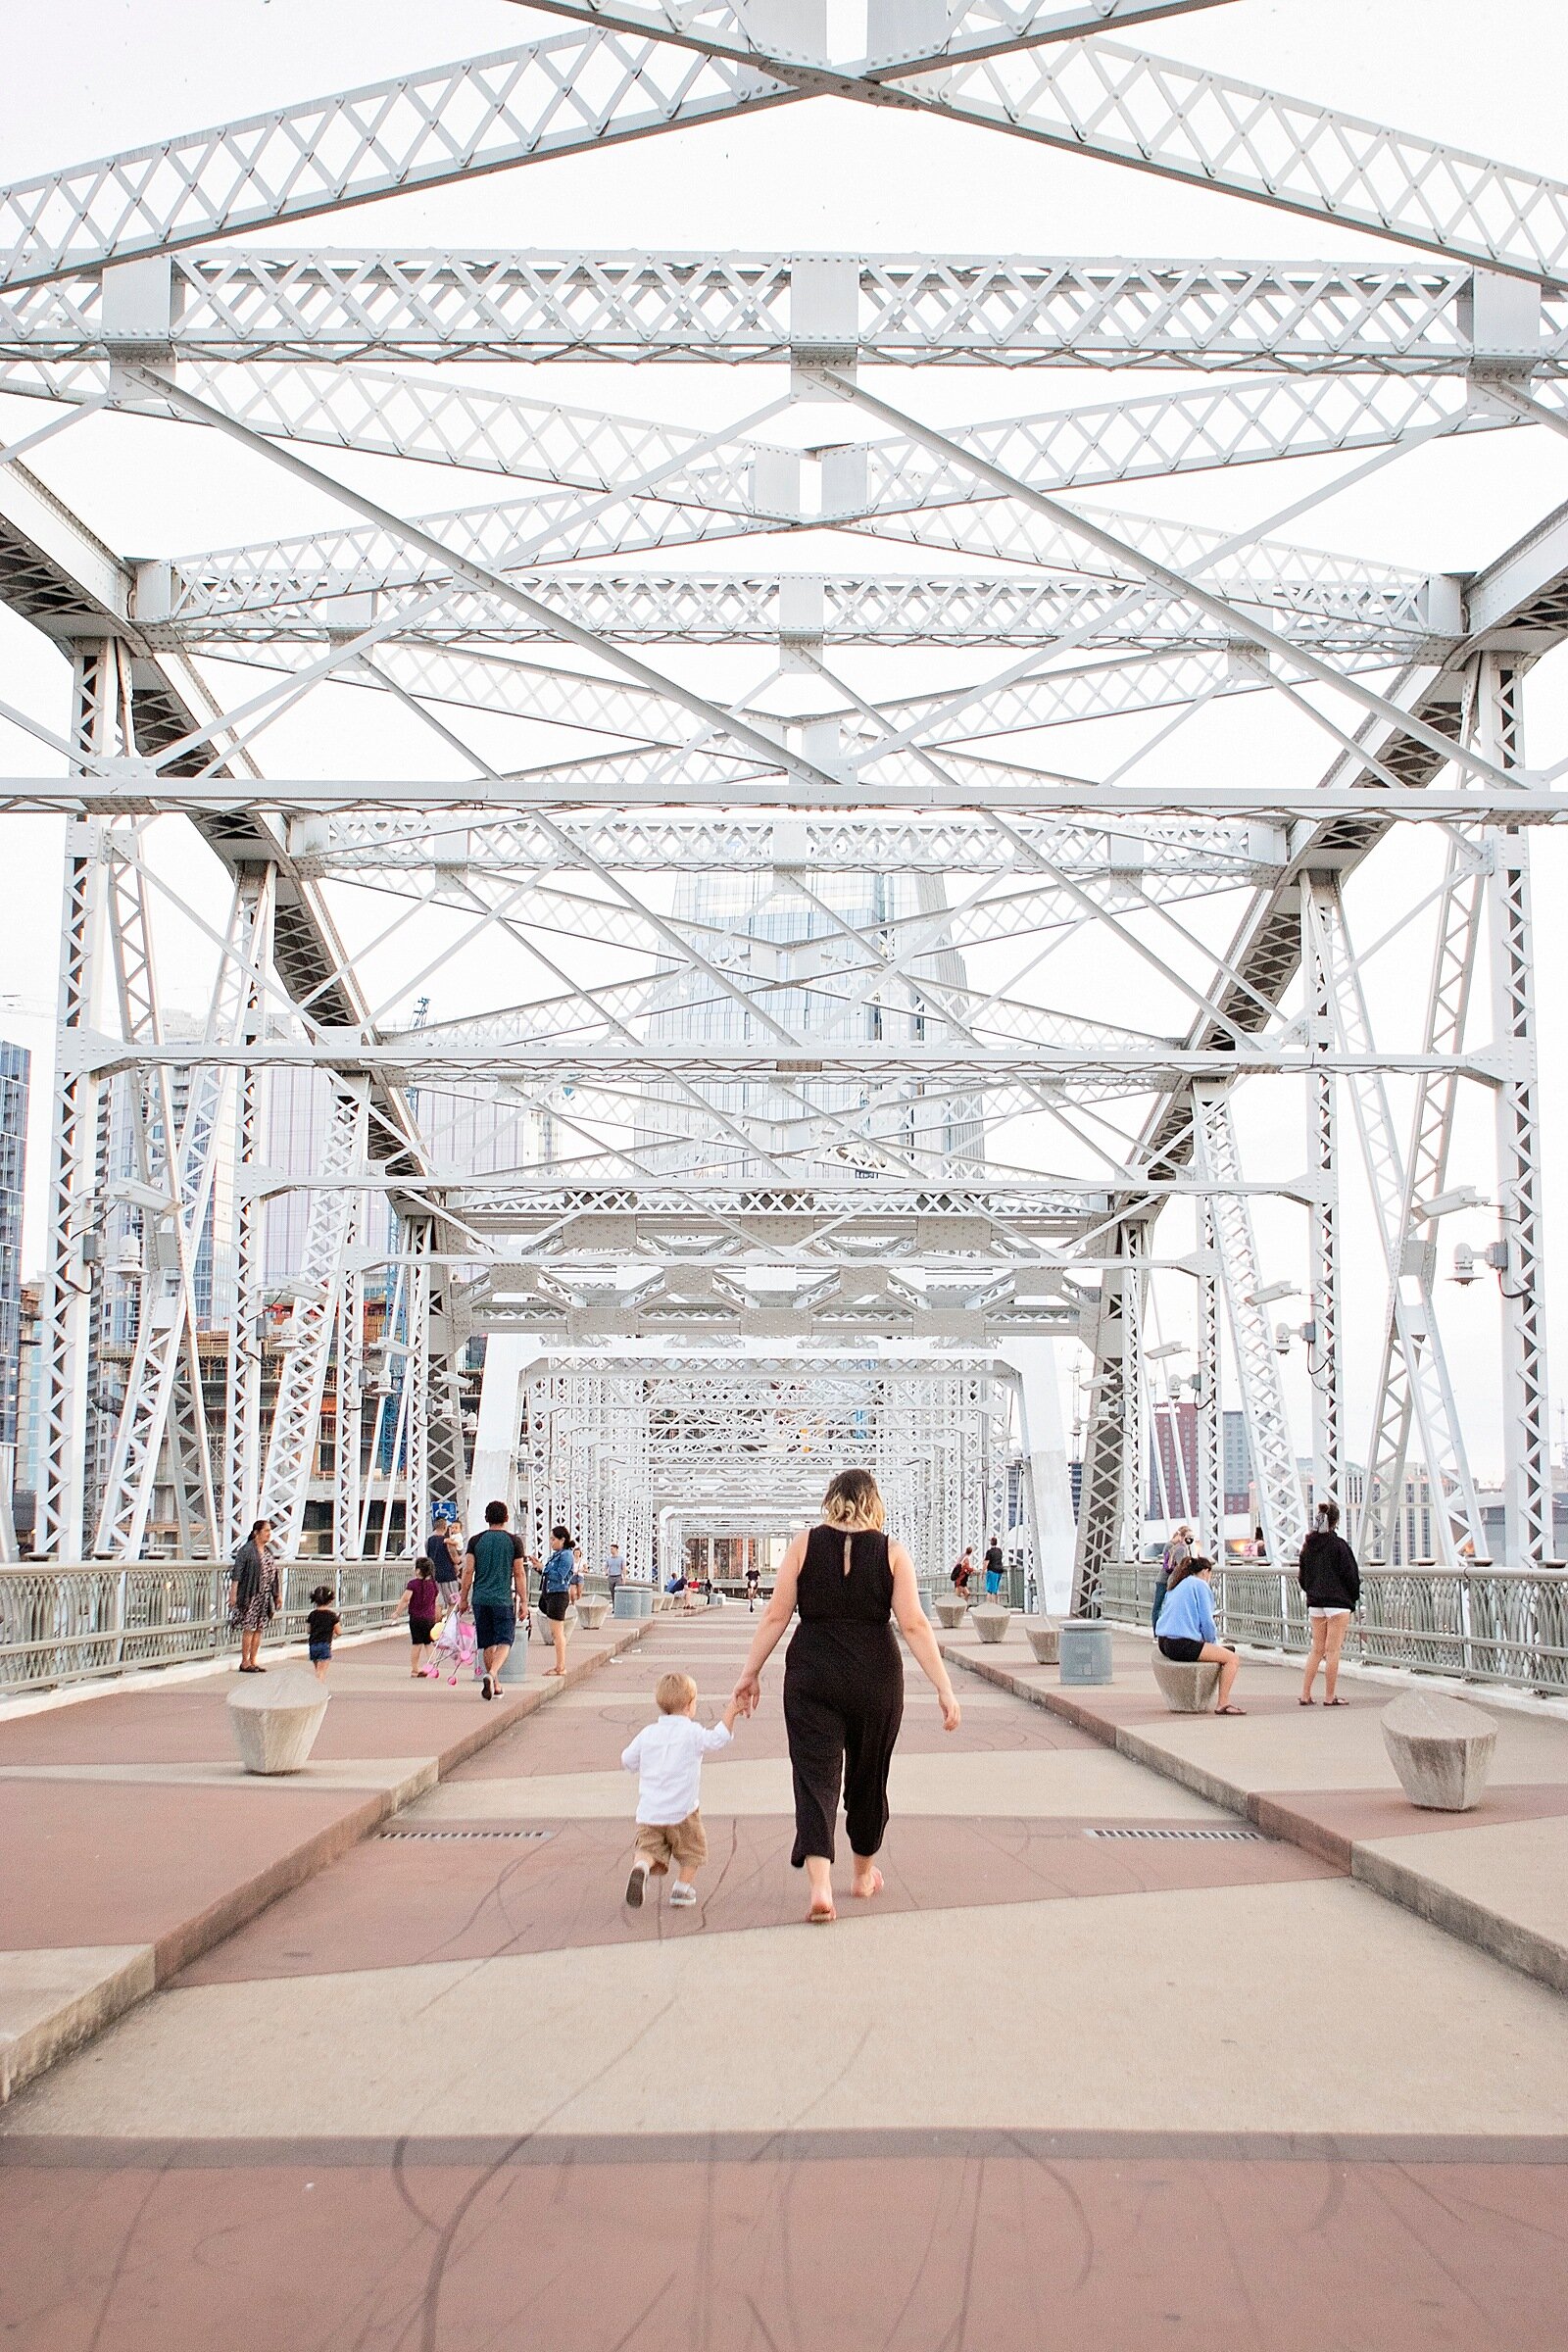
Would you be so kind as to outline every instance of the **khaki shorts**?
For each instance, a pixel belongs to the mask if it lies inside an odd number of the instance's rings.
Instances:
[[[649,1862],[653,1872],[662,1873],[672,1861],[679,1876],[704,1865],[708,1859],[708,1843],[699,1809],[693,1811],[687,1818],[676,1824],[636,1824],[636,1853]]]

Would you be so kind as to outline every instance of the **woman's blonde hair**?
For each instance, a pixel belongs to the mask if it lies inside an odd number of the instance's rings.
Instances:
[[[823,1522],[845,1533],[884,1530],[886,1521],[885,1507],[875,1478],[865,1470],[847,1470],[836,1475],[827,1488],[821,1507]]]

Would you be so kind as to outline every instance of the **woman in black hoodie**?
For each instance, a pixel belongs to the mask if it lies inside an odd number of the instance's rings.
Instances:
[[[1338,1533],[1339,1505],[1329,1500],[1318,1507],[1315,1527],[1301,1544],[1298,1577],[1308,1605],[1310,1642],[1299,1704],[1313,1705],[1313,1687],[1319,1666],[1325,1665],[1325,1705],[1338,1706],[1347,1703],[1337,1695],[1338,1671],[1344,1640],[1360,1595],[1360,1573],[1352,1550]]]

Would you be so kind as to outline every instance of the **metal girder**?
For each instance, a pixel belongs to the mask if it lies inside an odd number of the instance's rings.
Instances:
[[[961,29],[929,45],[941,73],[902,70],[897,58],[908,17],[885,16],[890,50],[874,73],[837,66],[827,53],[825,10],[798,1],[757,19],[743,41],[682,11],[676,32],[674,11],[617,7],[606,0],[540,0],[552,14],[664,34],[713,57],[745,57],[809,90],[878,104],[922,107],[940,115],[1311,217],[1341,221],[1410,244],[1553,284],[1568,271],[1568,187],[1549,178],[1221,74],[1098,39],[1074,39],[1058,50],[995,33],[988,54],[973,58]],[[913,21],[937,32],[943,12],[929,8]]]
[[[842,327],[833,344],[878,366],[1136,368],[1467,377],[1475,368],[1504,365],[1550,379],[1568,372],[1568,298],[1545,289],[1538,320],[1494,323],[1486,274],[1456,264],[1203,259],[1142,260],[880,253],[832,257],[843,275]],[[376,361],[404,365],[514,359],[778,365],[810,338],[795,332],[797,311],[812,309],[803,259],[777,254],[608,252],[357,251],[278,252],[223,246],[160,262],[141,350],[183,363]],[[124,344],[96,269],[74,269],[55,283],[18,290],[0,315],[0,364],[24,371],[29,365],[102,364]]]
[[[327,1364],[336,1331],[355,1202],[350,1185],[313,1194],[301,1268],[263,1472],[258,1516],[271,1520],[284,1554],[298,1552],[315,1455]],[[339,1081],[335,1087],[322,1156],[328,1172],[351,1178],[365,1164],[368,1140],[368,1088]]]
[[[431,463],[570,488],[638,496],[651,471],[660,470],[660,499],[771,518],[841,520],[984,501],[990,494],[898,437],[807,448],[738,436],[725,464],[696,462],[709,436],[665,421],[579,409],[404,370],[256,361],[231,366],[180,356],[182,377],[267,437]],[[1383,446],[1430,427],[1459,434],[1518,429],[1527,417],[1471,400],[1468,385],[1451,379],[1340,375],[1223,379],[1200,388],[961,427],[954,437],[1046,489],[1064,490]],[[41,361],[0,368],[0,391],[74,403],[106,400],[113,388],[109,363]],[[677,469],[692,455],[691,478]]]
[[[1397,824],[1476,824],[1491,819],[1523,827],[1549,826],[1568,819],[1568,791],[1383,789],[1373,781],[1292,790],[1276,785],[1105,786],[994,762],[989,769],[967,766],[954,785],[916,784],[896,792],[846,781],[808,795],[786,775],[710,774],[679,795],[688,809],[798,808],[854,814],[878,802],[892,813],[928,812],[960,815],[1004,808],[1015,822],[1045,815],[1107,821],[1191,817],[1220,823],[1254,818],[1262,832],[1255,863],[1274,864],[1272,828],[1330,826],[1348,841],[1361,825],[1376,839]],[[268,777],[268,808],[307,819],[383,810],[430,822],[449,835],[475,828],[533,810],[647,809],[651,822],[674,811],[668,772],[654,786],[637,775],[586,774],[576,766],[497,778],[493,785],[434,776],[329,778]],[[234,779],[165,777],[138,760],[94,759],[92,774],[0,777],[0,813],[47,811],[99,814],[185,811],[201,816],[240,812]],[[1287,841],[1292,860],[1309,854],[1301,844]],[[1430,708],[1442,712],[1447,698],[1434,695]]]
[[[16,466],[0,467],[0,599],[56,640],[69,660],[75,642],[92,639],[95,613],[101,636],[120,634],[131,708],[131,738],[121,750],[156,760],[218,717],[217,706],[202,678],[177,648],[153,649],[135,629],[106,630],[104,617],[124,614],[131,603],[133,574],[74,514]],[[294,874],[279,826],[254,797],[255,768],[243,754],[215,759],[210,745],[189,753],[173,752],[169,768],[188,780],[200,773],[223,803],[192,814],[202,837],[236,880],[272,870],[272,960],[283,987],[316,1017],[359,1019],[365,1008],[352,966],[318,887]],[[410,1158],[414,1140],[406,1107],[393,1091],[378,1089],[369,1145],[372,1157],[382,1163]],[[111,753],[114,746],[87,740],[83,759]],[[10,568],[9,552],[20,545],[27,550],[26,564]]]
[[[1454,1069],[1493,1083],[1495,1069],[1484,1055],[1309,1049],[1291,1039],[1251,1039],[1226,1054],[1168,1045],[1018,1050],[856,1044],[826,1037],[798,1053],[764,1045],[750,1051],[723,1041],[632,1039],[613,1045],[561,1043],[553,1035],[510,1041],[431,1040],[417,1029],[396,1039],[365,1040],[345,1033],[261,1039],[250,1049],[221,1042],[204,1049],[204,1059],[265,1067],[392,1070],[416,1081],[421,1072],[451,1075],[559,1074],[611,1085],[621,1074],[630,1085],[646,1077],[779,1078],[896,1083],[905,1078],[987,1085],[1017,1077],[1124,1077],[1154,1086],[1225,1072],[1249,1074],[1384,1069],[1443,1074]],[[184,1066],[190,1048],[84,1032],[70,1056],[74,1066],[104,1072],[128,1065]]]
[[[687,48],[635,31],[589,29],[280,109],[0,188],[0,245],[11,254],[0,287],[33,285],[98,265],[186,248],[218,235],[349,208],[389,195],[820,95],[924,111],[1174,178],[1554,285],[1568,265],[1568,190],[1556,181],[1327,108],[1098,39],[1025,48],[995,30],[979,56],[965,60],[962,40],[938,71],[901,72],[896,48],[875,75],[837,67],[811,37],[813,12],[792,11],[782,20],[806,29],[795,46],[703,42],[700,21],[687,22]],[[556,15],[588,15],[569,0],[551,0]]]
[[[566,34],[289,106],[0,188],[0,248],[8,257],[0,288],[23,287],[196,245],[216,235],[296,220],[690,123],[724,119],[794,96],[786,85],[721,61],[685,55],[661,42],[591,31]],[[129,341],[138,341],[139,283],[123,285]]]
[[[512,571],[510,552],[518,509],[428,517],[427,530],[453,533],[451,552],[502,570],[539,609],[521,613],[480,591],[451,598],[441,625],[446,635],[502,636],[516,642],[551,642],[573,627],[613,643],[1026,646],[1054,644],[1067,627],[1091,624],[1084,643],[1232,647],[1238,635],[1170,596],[1137,616],[1120,610],[1116,585],[1136,576],[1120,565],[1071,563],[1072,573],[1101,571],[1103,578],[871,574]],[[342,634],[346,615],[366,624],[448,576],[442,560],[414,553],[399,561],[385,534],[345,532],[304,546],[238,550],[157,567],[138,582],[137,620],[150,642],[211,643]],[[1424,575],[1358,565],[1345,559],[1303,556],[1295,572],[1281,567],[1280,551],[1261,550],[1254,561],[1225,566],[1218,583],[1247,604],[1267,608],[1280,630],[1308,644],[1382,653],[1390,663],[1412,658],[1434,637],[1433,593]],[[1134,541],[1176,542],[1201,562],[1201,534],[1135,526]],[[1065,534],[1048,562],[1065,572],[1071,555]]]
[[[1016,844],[983,819],[860,815],[789,819],[684,816],[672,813],[638,818],[626,812],[587,818],[564,815],[548,829],[522,819],[454,829],[413,819],[392,826],[347,814],[295,821],[289,844],[297,870],[309,875],[416,872],[460,861],[466,870],[548,872],[606,866],[636,874],[777,871],[1012,874],[1017,868]],[[1131,817],[1114,819],[1117,831],[1023,817],[1018,829],[1026,840],[1047,846],[1057,865],[1102,877],[1115,840],[1130,871],[1170,870],[1248,879],[1285,860],[1285,844],[1256,827],[1173,821],[1146,825]]]
[[[1264,1305],[1257,1295],[1262,1288],[1250,1209],[1245,1194],[1225,1188],[1240,1174],[1229,1088],[1224,1085],[1200,1084],[1193,1089],[1193,1131],[1200,1174],[1218,1181],[1209,1202],[1220,1271],[1233,1341],[1267,1559],[1282,1565],[1297,1554],[1304,1513],[1279,1365]]]
[[[1455,1565],[1461,1544],[1484,1549],[1485,1536],[1438,1325],[1434,1288],[1436,1251],[1412,1231],[1414,1219],[1406,1210],[1407,1174],[1382,1072],[1366,1069],[1354,1074],[1349,1086],[1388,1275],[1393,1348],[1379,1396],[1369,1458],[1362,1544],[1369,1557],[1383,1559],[1390,1516],[1400,1507],[1402,1483],[1391,1462],[1390,1429],[1414,1426],[1432,1485],[1434,1522],[1444,1564]],[[1370,1051],[1372,1042],[1364,993],[1347,932],[1338,882],[1330,875],[1314,888],[1307,907],[1315,954],[1323,971],[1329,1033],[1336,1045]]]
[[[1336,796],[1333,814],[1293,841],[1293,869],[1249,911],[1226,958],[1236,977],[1219,1001],[1224,1019],[1245,1030],[1260,1026],[1296,976],[1300,957],[1299,872],[1332,868],[1344,876],[1359,865],[1383,838],[1396,793],[1384,789],[1390,775],[1416,800],[1426,799],[1445,761],[1429,738],[1433,732],[1459,741],[1465,707],[1463,664],[1477,647],[1512,638],[1538,653],[1559,638],[1568,619],[1568,508],[1566,504],[1549,513],[1524,539],[1468,581],[1466,599],[1467,638],[1444,664],[1413,668],[1396,684],[1394,699],[1405,701],[1427,730],[1422,738],[1390,722],[1369,722],[1357,734],[1366,756],[1341,755],[1327,772],[1323,788]],[[1191,1155],[1190,1113],[1184,1094],[1175,1091],[1145,1130],[1144,1149],[1152,1174],[1172,1170]],[[1225,1033],[1219,1022],[1199,1022],[1189,1036],[1191,1045],[1217,1045]],[[1337,798],[1345,790],[1365,792],[1368,815],[1356,815]]]

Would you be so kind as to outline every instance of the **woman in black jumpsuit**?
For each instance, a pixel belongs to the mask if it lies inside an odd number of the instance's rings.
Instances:
[[[799,1606],[800,1622],[786,1656],[784,1706],[795,1790],[796,1831],[791,1862],[811,1877],[811,1922],[828,1923],[834,1916],[831,1876],[841,1783],[855,1869],[852,1892],[865,1898],[881,1890],[882,1877],[875,1864],[888,1822],[887,1783],[904,1708],[904,1665],[890,1620],[895,1613],[912,1651],[941,1698],[946,1729],[956,1729],[960,1715],[940,1653],[920,1604],[909,1554],[884,1535],[881,1495],[868,1472],[846,1472],[833,1481],[823,1502],[823,1524],[792,1542],[735,1695],[744,1712],[751,1712],[760,1694],[760,1670]]]

